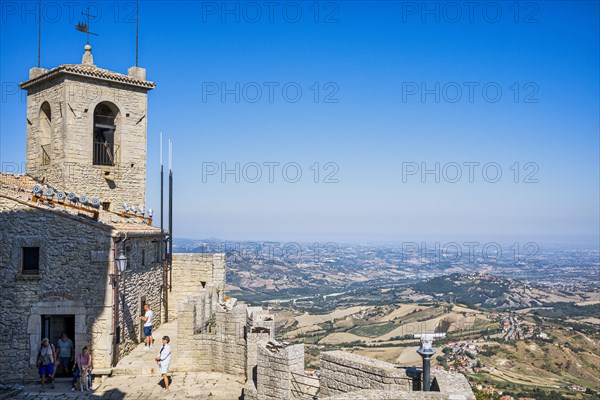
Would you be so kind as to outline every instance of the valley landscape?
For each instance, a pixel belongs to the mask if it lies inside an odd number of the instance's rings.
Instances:
[[[542,399],[567,397],[580,398],[597,396],[600,383],[600,308],[598,251],[591,246],[544,245],[536,247],[535,254],[518,256],[509,251],[485,257],[474,254],[426,253],[414,254],[414,249],[404,245],[378,245],[254,242],[227,242],[216,240],[181,240],[176,243],[176,251],[201,252],[225,252],[228,258],[228,294],[250,304],[263,306],[276,314],[277,338],[290,343],[306,343],[306,367],[318,375],[320,352],[341,349],[407,367],[420,365],[421,358],[416,352],[420,342],[413,335],[422,332],[444,332],[446,336],[435,341],[434,367],[460,371],[466,374],[476,393],[493,398],[506,395]],[[511,244],[496,246],[508,249]]]

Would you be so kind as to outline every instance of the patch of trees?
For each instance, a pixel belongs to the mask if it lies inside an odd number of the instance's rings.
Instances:
[[[451,322],[445,319],[443,321],[442,319],[436,327],[435,330],[436,333],[443,333],[447,332],[451,325]]]
[[[419,282],[414,285],[414,289],[422,293],[430,295],[442,294],[443,298],[447,301],[465,304],[470,307],[481,305],[493,307],[509,304],[507,300],[503,297],[510,289],[509,282],[499,279],[488,281],[479,280],[477,281],[464,281],[464,276],[460,274],[451,274],[446,276],[436,277],[424,282]]]
[[[479,354],[486,357],[490,357],[495,356],[498,352],[498,347],[491,347],[487,346],[480,350]]]
[[[543,317],[560,318],[587,317],[597,317],[600,313],[600,304],[596,304],[580,306],[572,302],[559,302],[555,303],[547,303],[543,305],[546,307],[553,307],[550,309],[538,309],[532,312],[535,314]]]

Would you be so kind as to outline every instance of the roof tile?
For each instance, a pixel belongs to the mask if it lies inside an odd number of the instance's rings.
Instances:
[[[89,65],[77,64],[63,64],[34,78],[21,83],[20,86],[22,89],[26,89],[53,77],[62,74],[68,74],[92,77],[101,79],[145,88],[150,90],[155,87],[155,83],[150,81],[143,80],[127,75],[126,75]]]
[[[102,226],[111,227],[116,230],[137,234],[158,234],[161,232],[159,228],[149,225],[145,219],[140,216],[125,216],[119,213],[104,210],[97,208],[80,205],[79,209],[64,206],[59,202],[33,201],[33,187],[38,184],[44,189],[49,186],[27,175],[17,175],[4,173],[0,173],[0,197],[9,198],[26,204],[32,207],[54,211],[69,217],[75,217],[90,222],[89,218],[81,217],[81,211],[94,212],[98,212],[98,221],[91,221]]]

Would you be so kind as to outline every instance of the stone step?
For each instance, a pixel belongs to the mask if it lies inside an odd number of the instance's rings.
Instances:
[[[113,368],[112,376],[120,376],[129,375],[134,376],[141,375],[158,375],[159,373],[158,367],[141,367],[137,365],[133,365],[128,367],[127,366],[117,367]]]
[[[176,321],[164,324],[157,329],[153,334],[155,341],[154,348],[146,350],[143,343],[140,344],[121,360],[116,366],[112,368],[112,375],[122,376],[129,375],[141,375],[146,376],[159,374],[159,368],[155,361],[155,359],[161,347],[161,338],[165,335],[169,336],[171,340],[170,344],[172,352],[172,357],[169,369],[169,373],[177,371],[177,342],[176,338],[177,334],[177,325]]]

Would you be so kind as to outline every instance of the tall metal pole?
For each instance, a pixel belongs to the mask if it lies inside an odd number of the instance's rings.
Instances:
[[[169,139],[169,255],[169,290],[172,291],[172,264],[173,242],[173,186],[172,147],[172,143]]]
[[[120,273],[122,284],[122,296],[121,317],[121,327],[120,334],[124,341],[125,331],[125,292],[126,294],[125,272],[123,269]],[[124,242],[123,245],[124,247]]]
[[[41,64],[41,35],[42,15],[42,0],[39,0],[38,21],[38,68],[40,68]]]
[[[118,345],[119,341],[117,336],[118,324],[119,298],[118,300],[118,284],[117,286],[118,278],[117,255],[117,250],[118,242],[122,239],[115,239],[113,246],[113,272],[112,276],[113,294],[113,342],[112,366],[116,366],[118,359]]]
[[[136,0],[136,63],[136,67],[138,67],[138,53],[139,35],[138,37],[139,29],[139,0]]]
[[[165,309],[165,321],[168,322],[168,301],[167,278],[167,269],[164,255],[165,251],[164,228],[164,183],[163,160],[163,135],[160,131],[160,228],[161,232],[159,246],[159,257],[162,269],[163,287],[163,301]]]

